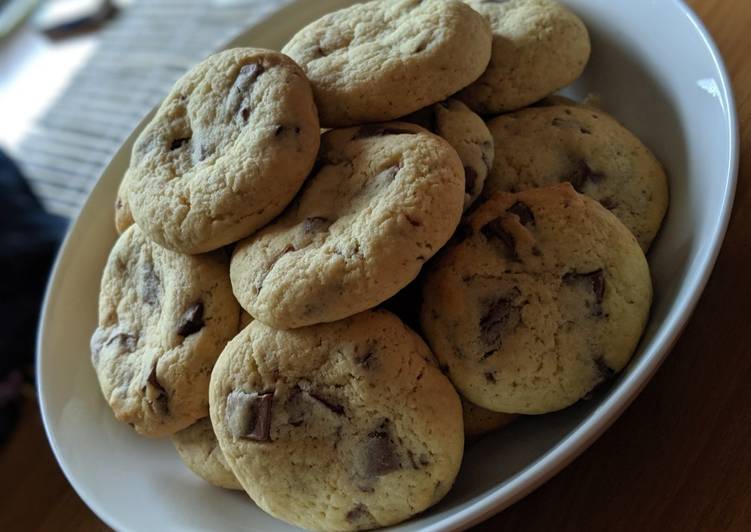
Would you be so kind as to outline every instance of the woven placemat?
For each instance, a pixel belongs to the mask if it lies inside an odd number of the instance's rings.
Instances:
[[[287,4],[289,0],[139,0],[123,11],[102,33],[100,45],[84,67],[74,75],[71,82],[20,144],[17,155],[18,161],[34,190],[49,211],[70,218],[76,215],[91,188],[113,155],[145,114],[165,96],[177,78],[192,66],[258,20]]]

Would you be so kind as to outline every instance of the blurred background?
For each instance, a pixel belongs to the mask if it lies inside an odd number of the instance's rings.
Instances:
[[[250,25],[284,5],[289,0],[0,0],[0,354],[0,450],[18,424],[38,423],[33,384],[34,345],[39,311],[50,267],[68,224],[75,216],[110,158],[145,114],[164,97],[176,79],[190,67]]]

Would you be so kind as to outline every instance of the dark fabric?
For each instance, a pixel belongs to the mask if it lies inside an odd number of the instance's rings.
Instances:
[[[0,444],[6,440],[15,423],[20,402],[20,393],[24,383],[32,381],[36,332],[41,304],[48,275],[57,249],[65,231],[66,220],[45,212],[17,167],[4,153],[0,150]]]

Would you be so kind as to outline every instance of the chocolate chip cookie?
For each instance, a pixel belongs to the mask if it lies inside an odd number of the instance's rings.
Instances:
[[[595,199],[612,212],[631,230],[645,251],[649,248],[661,225],[669,203],[668,181],[663,167],[646,146],[608,114],[594,108],[574,105],[555,105],[547,107],[531,108],[492,119],[488,124],[495,141],[495,162],[485,185],[485,193],[489,195],[497,191],[517,191],[567,181],[578,191]]]
[[[208,414],[208,384],[213,365],[226,342],[238,332],[239,308],[231,292],[226,255],[222,253],[188,256],[169,251],[153,243],[134,224],[121,235],[109,256],[101,282],[98,326],[91,340],[92,361],[104,396],[118,420],[131,424],[141,434],[154,437],[168,436],[188,426]]]
[[[322,126],[338,127],[393,120],[445,99],[476,80],[488,66],[491,50],[491,31],[488,23],[482,16],[457,0],[378,0],[352,6],[323,16],[298,32],[282,50],[301,65],[312,82]]]
[[[460,393],[475,404],[499,413],[540,414],[565,408],[588,394],[593,388],[621,371],[630,359],[645,326],[651,304],[652,288],[648,264],[634,236],[610,211],[566,184],[529,190],[515,194],[499,193],[480,206],[467,220],[463,240],[445,249],[425,278],[421,316],[423,333]]]
[[[135,143],[128,173],[128,198],[134,219],[149,237],[164,247],[187,254],[203,253],[236,241],[254,232],[280,213],[296,194],[312,166],[319,146],[320,130],[310,85],[301,69],[287,57],[277,52],[251,48],[236,48],[213,55],[195,67],[179,80]]]
[[[465,189],[462,162],[446,141],[413,124],[395,122],[329,131],[324,135],[317,170],[308,180],[303,191],[284,214],[265,228],[236,246],[231,263],[232,288],[240,303],[254,318],[276,328],[285,329],[338,320],[373,307],[389,298],[415,278],[423,265],[452,235],[461,217]]]
[[[218,487],[237,490],[242,490],[242,487],[229,467],[218,443],[209,417],[205,417],[189,427],[174,434],[171,439],[180,457],[187,467],[197,475],[211,484]]]
[[[489,171],[492,167],[494,158],[493,139],[484,121],[459,100],[450,99],[423,109],[404,118],[405,121],[415,123],[431,131],[445,139],[457,152],[464,166],[465,178],[465,211],[474,202],[483,190],[484,183]]]
[[[221,448],[244,489],[263,510],[287,522],[307,529],[328,530],[368,529],[397,523],[435,504],[449,491],[459,469],[463,447],[461,401],[448,380],[427,360],[431,356],[425,343],[389,312],[369,311],[338,322],[288,331],[274,330],[256,320],[228,344],[214,368],[210,390],[211,416]]]
[[[489,20],[493,32],[492,54],[489,66],[479,79],[459,93],[458,97],[481,115],[492,115],[525,107],[571,83],[579,77],[587,64],[591,49],[589,36],[585,25],[574,13],[554,0],[463,0]]]
[[[469,441],[476,440],[489,433],[505,427],[514,421],[518,416],[513,414],[509,414],[492,411],[479,406],[469,401],[465,398],[461,397],[463,416],[465,438]]]

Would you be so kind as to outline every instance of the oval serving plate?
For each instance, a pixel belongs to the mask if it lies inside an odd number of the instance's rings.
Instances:
[[[593,43],[593,56],[584,76],[564,93],[577,98],[596,93],[605,108],[639,136],[665,164],[671,181],[671,206],[663,228],[649,255],[656,292],[651,319],[635,358],[613,385],[592,399],[556,414],[525,418],[500,434],[490,435],[467,449],[463,468],[452,491],[438,506],[395,528],[399,530],[453,530],[465,528],[512,504],[561,470],[595,440],[635,398],[661,364],[686,323],[706,283],[723,240],[732,206],[738,163],[737,119],[729,81],[717,49],[704,27],[686,5],[678,0],[613,2],[598,0],[567,0],[589,27]],[[37,378],[43,419],[51,446],[66,476],[84,501],[106,522],[117,530],[292,530],[261,511],[242,494],[214,488],[194,477],[181,463],[169,440],[154,441],[138,437],[129,427],[116,421],[102,397],[89,358],[89,338],[96,325],[98,283],[109,251],[116,238],[112,208],[120,178],[127,167],[131,146],[143,122],[111,161],[73,225],[60,252],[48,288],[38,340]],[[253,27],[227,45],[279,48],[301,27],[321,15],[354,2],[344,0],[298,0]]]

